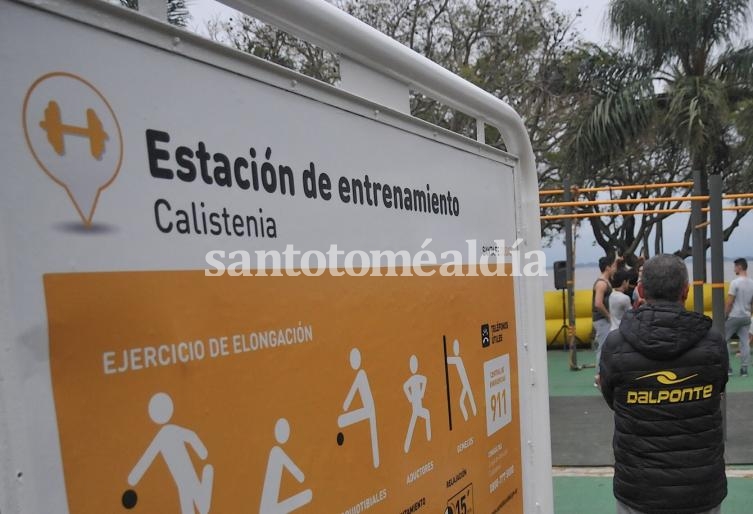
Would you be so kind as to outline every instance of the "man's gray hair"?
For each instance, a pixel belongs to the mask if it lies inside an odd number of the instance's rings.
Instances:
[[[680,301],[683,290],[688,284],[688,273],[684,261],[676,255],[666,254],[660,254],[650,259],[644,263],[642,279],[645,296],[647,300],[655,300]]]

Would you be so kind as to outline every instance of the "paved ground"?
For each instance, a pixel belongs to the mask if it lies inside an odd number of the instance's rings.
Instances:
[[[550,410],[552,433],[552,450],[553,464],[559,466],[601,466],[613,464],[611,443],[613,424],[612,413],[600,396],[579,396],[577,397],[550,397]],[[726,463],[731,464],[753,464],[753,393],[727,393],[727,424]]]

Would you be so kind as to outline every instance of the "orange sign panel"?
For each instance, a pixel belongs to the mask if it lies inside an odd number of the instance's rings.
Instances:
[[[77,514],[127,512],[166,514],[258,512],[262,514],[305,513],[416,512],[458,514],[523,512],[515,319],[512,277],[331,277],[205,277],[202,271],[53,274],[45,276],[52,378],[69,506]]]

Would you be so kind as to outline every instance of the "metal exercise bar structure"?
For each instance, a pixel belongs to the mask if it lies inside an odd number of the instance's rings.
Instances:
[[[609,217],[660,214],[690,213],[692,209],[682,208],[676,209],[661,209],[639,210],[614,211],[606,212],[594,212],[570,214],[550,215],[541,216],[540,220],[569,219],[575,219],[597,217]],[[753,205],[743,205],[741,206],[732,206],[722,207],[721,210],[726,211],[734,211],[749,210],[753,209]],[[710,212],[710,208],[702,208],[701,212]],[[701,226],[707,226],[708,222],[705,224],[701,224]]]
[[[647,215],[668,215],[678,213],[690,213],[695,221],[693,233],[693,267],[694,311],[703,312],[703,286],[706,281],[705,272],[705,251],[697,246],[706,238],[701,236],[700,232],[710,226],[711,230],[712,286],[712,302],[714,325],[717,330],[723,331],[724,312],[723,281],[723,229],[721,213],[725,211],[753,210],[753,205],[722,206],[722,200],[753,199],[753,193],[740,193],[721,195],[721,176],[712,174],[709,178],[709,195],[700,195],[697,182],[687,182],[580,188],[570,186],[568,181],[564,179],[564,189],[543,190],[539,192],[540,196],[547,196],[564,194],[564,201],[541,203],[541,208],[565,208],[564,212],[560,214],[543,215],[540,220],[565,220],[566,231],[574,219],[586,219],[590,218]],[[694,187],[694,194],[685,196],[572,201],[571,195],[589,192],[634,191],[647,191],[662,188],[680,188]],[[603,211],[572,213],[572,207],[582,206],[657,204],[663,204],[672,202],[682,203],[691,202],[691,208],[679,208]],[[568,261],[568,273],[571,273],[570,263],[573,250],[569,242],[570,238],[566,237],[566,253]],[[699,217],[702,212],[710,213],[710,221],[699,223]],[[579,369],[576,362],[571,359],[571,369]],[[701,202],[709,202],[709,207],[701,207]],[[569,301],[568,308],[573,310],[573,304]]]
[[[549,208],[571,206],[608,205],[638,204],[645,203],[687,202],[690,201],[708,201],[710,197],[706,196],[695,197],[693,196],[679,197],[675,196],[673,197],[632,198],[624,199],[571,201],[542,203],[541,208]],[[753,193],[746,193],[744,194],[723,195],[722,200],[753,198]]]
[[[697,312],[703,312],[704,308],[703,289],[703,284],[706,280],[706,253],[704,247],[706,236],[706,227],[702,225],[702,218],[701,205],[698,201],[691,203],[691,223],[693,227],[692,234],[693,285],[693,294],[694,310]],[[701,171],[695,167],[693,169],[693,182],[692,191],[694,196],[702,196]]]
[[[577,360],[577,348],[575,330],[575,325],[576,321],[575,316],[574,302],[575,296],[574,281],[573,223],[571,218],[566,218],[565,223],[566,265],[566,278],[568,325],[567,336],[566,341],[569,348],[569,365],[571,370],[578,370],[582,369]],[[570,203],[571,194],[571,190],[568,186],[570,180],[566,177],[564,180],[565,192],[564,192],[566,203]],[[572,213],[572,206],[568,205],[566,208],[567,213]]]
[[[670,187],[677,188],[691,187],[693,182],[678,182],[676,183],[661,183],[638,185],[610,186],[579,188],[576,186],[572,186],[573,192],[585,193],[592,192],[614,191],[623,190],[645,190]],[[550,195],[563,194],[564,190],[562,189],[556,189],[552,190],[543,190],[539,191],[539,196]]]

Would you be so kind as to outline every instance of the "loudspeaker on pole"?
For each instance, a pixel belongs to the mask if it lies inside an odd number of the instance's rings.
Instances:
[[[553,265],[554,285],[556,289],[561,290],[567,289],[567,265],[566,261],[555,261]]]

